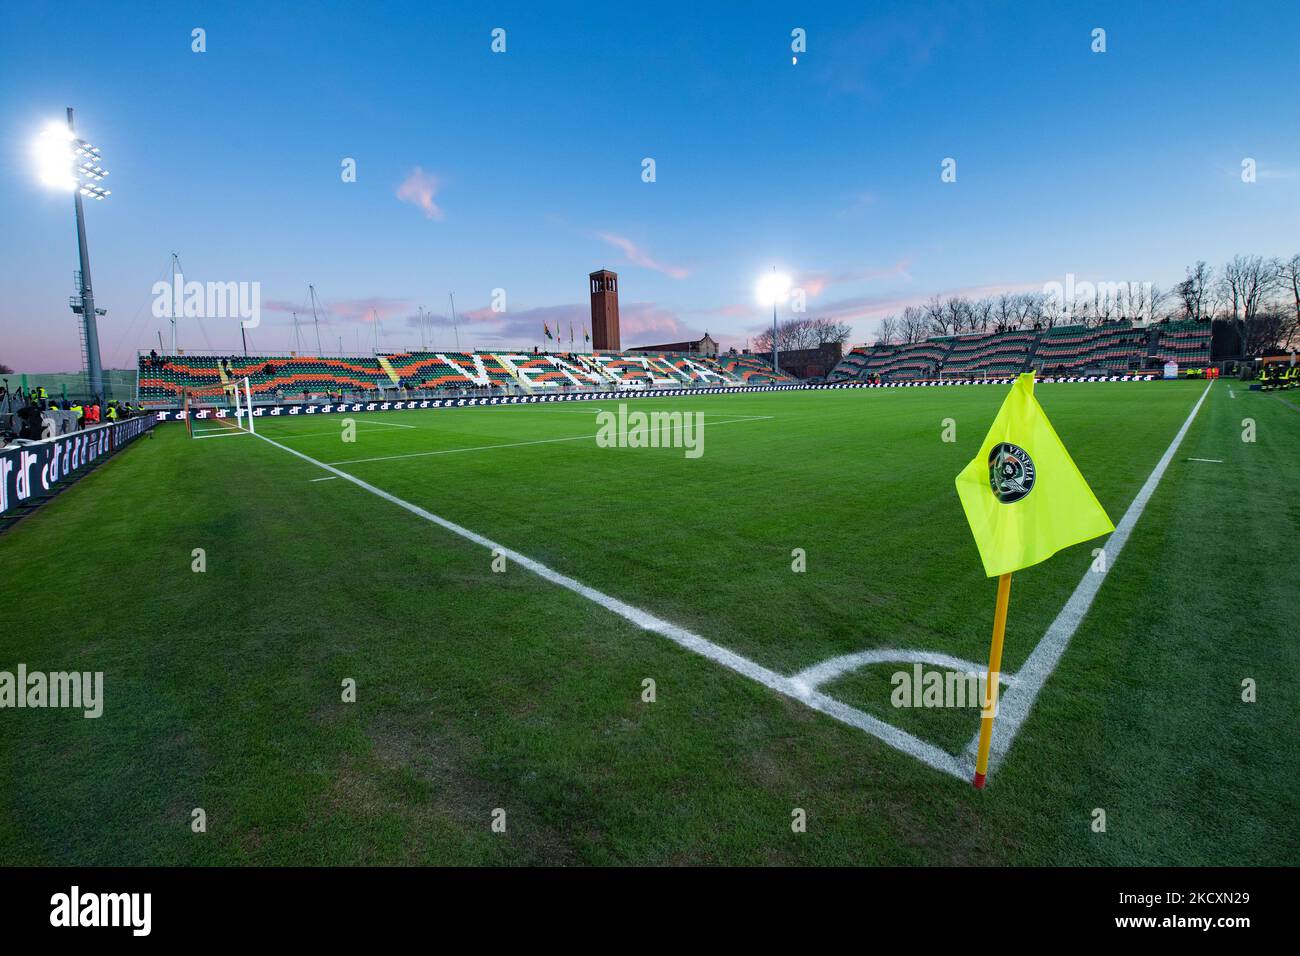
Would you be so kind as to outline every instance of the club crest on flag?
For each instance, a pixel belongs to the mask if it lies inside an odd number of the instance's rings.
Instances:
[[[1007,504],[1017,501],[1024,497],[1032,490],[1035,479],[1035,468],[1032,460],[1025,450],[1007,441],[994,446],[989,457],[989,470],[990,484],[994,493],[1002,503]]]

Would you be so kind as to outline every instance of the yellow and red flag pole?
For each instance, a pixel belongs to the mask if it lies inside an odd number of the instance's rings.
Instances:
[[[1008,607],[1011,581],[1011,572],[999,575],[993,630],[982,712],[977,760],[973,783],[975,788],[981,789],[985,786],[989,757],[993,722],[1000,685],[1000,666]]]

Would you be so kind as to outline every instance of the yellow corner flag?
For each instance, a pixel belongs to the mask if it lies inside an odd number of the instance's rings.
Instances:
[[[978,454],[956,478],[956,488],[987,574],[990,578],[1039,563],[1065,547],[1114,531],[1114,527],[1058,437],[1034,395],[1034,373],[1020,374],[999,412]]]
[[[1066,547],[1114,531],[1113,525],[1056,434],[1033,394],[1035,376],[1030,372],[1019,375],[976,456],[956,478],[956,488],[988,576],[999,578],[974,783],[977,789],[985,785],[1000,678],[1000,667],[1012,572],[1040,562]]]

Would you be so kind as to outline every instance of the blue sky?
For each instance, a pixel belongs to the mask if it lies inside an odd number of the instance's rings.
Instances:
[[[454,289],[465,347],[532,347],[544,321],[581,324],[588,311],[585,274],[603,266],[620,272],[625,344],[672,341],[706,332],[739,346],[766,322],[753,293],[758,276],[776,264],[809,291],[808,314],[846,319],[864,342],[882,314],[937,293],[1033,289],[1066,276],[1172,285],[1196,258],[1215,264],[1236,253],[1290,256],[1300,251],[1300,3],[1268,3],[478,4],[153,4],[6,3],[0,24],[0,360],[24,372],[74,369],[79,361],[75,318],[66,306],[77,261],[70,198],[40,188],[31,172],[30,143],[38,129],[74,105],[80,134],[102,147],[113,197],[87,210],[104,364],[120,368],[157,341],[151,289],[178,252],[188,280],[260,282],[264,317],[249,339],[257,351],[285,351],[291,338],[289,309],[305,308],[309,282],[322,298],[325,348],[369,349],[380,316],[385,350],[419,345],[411,317],[421,305],[443,318]],[[238,322],[181,320],[181,347],[238,349]],[[806,29],[808,51],[791,64],[791,29]],[[192,28],[206,29],[207,53],[190,52]],[[1242,158],[1257,160],[1258,181],[1241,183]],[[940,182],[943,158],[957,159],[957,182]],[[492,28],[506,29],[506,53],[490,52]],[[357,183],[341,182],[340,162],[356,159]],[[436,324],[432,344],[452,348],[451,329]],[[1106,53],[1090,52],[1094,27],[1106,29]],[[494,288],[506,289],[506,313],[488,309]],[[642,158],[655,159],[657,182],[641,181]],[[87,54],[77,28],[97,41]]]

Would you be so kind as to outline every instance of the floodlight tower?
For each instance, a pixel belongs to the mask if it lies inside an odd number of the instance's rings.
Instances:
[[[779,362],[777,305],[787,297],[791,284],[790,276],[778,273],[773,266],[773,272],[761,278],[758,287],[758,297],[760,302],[764,304],[770,303],[772,307],[772,361],[774,373],[780,374]]]
[[[95,308],[84,218],[83,196],[102,201],[112,193],[98,184],[109,174],[100,164],[100,149],[75,136],[73,108],[67,107],[66,129],[54,123],[42,133],[37,145],[40,176],[47,186],[73,192],[78,244],[80,270],[78,279],[79,295],[71,298],[69,307],[82,317],[85,340],[88,383],[92,396],[104,397],[104,384],[97,329],[97,316],[106,314],[106,310]]]

